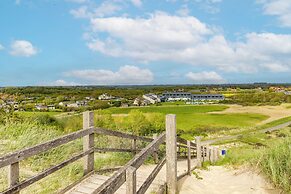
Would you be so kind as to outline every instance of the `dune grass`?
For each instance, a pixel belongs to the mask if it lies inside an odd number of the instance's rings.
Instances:
[[[256,168],[261,170],[271,181],[276,187],[282,189],[287,193],[291,193],[291,138],[291,128],[288,127],[284,129],[267,134],[263,133],[255,133],[246,135],[242,135],[242,137],[234,142],[228,142],[231,143],[236,143],[236,145],[242,145],[233,147],[227,150],[227,155],[216,164],[223,165],[227,164],[233,166],[248,165],[252,168]]]
[[[8,153],[35,145],[58,137],[67,134],[54,120],[44,120],[43,118],[39,120],[31,119],[26,119],[16,122],[6,123],[6,125],[0,125],[0,157]],[[82,139],[78,139],[69,143],[50,150],[24,160],[20,162],[20,174],[21,180],[24,180],[39,173],[48,168],[64,161],[81,152],[82,152]],[[53,193],[69,185],[82,177],[83,175],[82,159],[81,159],[73,163],[30,186],[22,191],[23,194],[37,193],[46,194]],[[101,154],[95,153],[95,169],[124,165],[132,156],[131,154],[125,154],[113,153]],[[5,190],[8,186],[7,175],[7,167],[3,168],[0,168],[0,192]],[[100,139],[97,135],[95,145],[109,147],[105,144],[109,142],[101,141],[105,138]],[[115,139],[114,142],[109,141],[112,147],[113,146],[118,146]],[[47,123],[49,121],[52,123]]]

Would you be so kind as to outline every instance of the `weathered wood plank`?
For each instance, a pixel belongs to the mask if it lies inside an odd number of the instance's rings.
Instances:
[[[8,183],[9,187],[12,187],[18,184],[19,182],[19,162],[17,162],[12,164],[11,164],[8,169]],[[14,194],[18,194],[20,192],[14,192]]]
[[[94,152],[89,154],[84,157],[83,165],[84,171],[84,175],[85,175],[94,170]],[[94,112],[91,112],[87,111],[83,113],[83,129],[88,129],[94,127]],[[94,133],[90,134],[89,134],[83,137],[83,151],[86,152],[86,151],[92,149],[90,148],[94,148]]]
[[[154,139],[146,137],[138,136],[134,135],[121,132],[117,131],[111,130],[100,128],[95,128],[96,133],[106,135],[120,137],[130,139],[135,139],[144,141],[148,142],[152,142],[153,140]]]
[[[157,166],[156,166],[152,172],[144,182],[140,188],[139,189],[137,193],[138,194],[144,194],[150,186],[154,180],[157,175],[160,171],[166,162],[166,158],[163,158]]]
[[[9,188],[2,193],[4,194],[8,194],[13,193],[19,191],[24,188],[36,182],[53,173],[64,167],[73,162],[91,153],[95,150],[91,149],[81,153],[61,163],[46,170],[37,175],[34,176],[24,181],[20,182],[20,183]]]
[[[134,149],[136,150],[132,149],[128,149],[116,148],[95,148],[95,150],[94,148],[95,152],[137,152],[142,150],[140,149]]]
[[[187,155],[187,163],[188,171],[188,175],[191,175],[191,148],[190,141],[187,141],[187,148],[188,146]]]
[[[196,144],[197,146],[196,150],[197,158],[197,166],[200,167],[202,166],[202,152],[201,147],[202,149],[201,142],[201,137],[197,136],[195,139]]]
[[[166,173],[167,189],[167,193],[170,194],[176,194],[177,192],[177,153],[176,148],[177,148],[176,121],[176,115],[170,114],[166,116],[166,165]]]
[[[126,194],[136,194],[137,183],[136,176],[136,168],[135,168],[131,166],[129,166],[126,170]]]
[[[187,143],[187,140],[184,139],[178,136],[177,137],[177,142],[180,143],[184,144],[186,147]],[[190,142],[191,146],[191,148],[196,148],[196,143]]]
[[[27,158],[38,154],[48,150],[59,146],[67,143],[76,139],[86,136],[86,135],[94,133],[94,129],[90,127],[90,129],[81,130],[67,135],[61,137],[32,147],[8,154],[4,156],[0,157],[0,168],[20,161]]]
[[[155,149],[165,141],[165,132],[158,137],[158,138],[154,140],[149,144],[140,152],[123,167],[112,176],[106,181],[97,189],[94,192],[94,194],[100,194],[98,193],[107,194],[111,194],[118,190],[119,187],[125,182],[126,178],[126,169],[130,166],[132,166],[138,169],[141,165],[149,155],[153,153]]]

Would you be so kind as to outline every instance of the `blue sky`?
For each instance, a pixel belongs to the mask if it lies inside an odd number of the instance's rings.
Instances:
[[[291,66],[291,0],[285,0],[154,0],[34,0],[1,0],[0,5],[0,86],[53,85],[111,85],[142,84],[204,84],[268,82],[291,82],[290,70]]]

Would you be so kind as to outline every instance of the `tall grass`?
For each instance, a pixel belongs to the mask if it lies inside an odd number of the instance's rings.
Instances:
[[[74,117],[61,121],[55,119],[47,116],[43,116],[37,117],[32,117],[28,119],[23,119],[16,121],[0,124],[0,156],[2,156],[13,151],[29,147],[58,137],[81,128],[82,123],[80,117]],[[20,162],[20,177],[21,181],[33,176],[50,167],[58,164],[78,153],[82,152],[82,139],[78,139],[69,143],[50,150],[24,160]],[[25,194],[36,193],[46,194],[55,192],[65,187],[79,179],[83,176],[82,160],[79,160],[43,179],[23,190],[21,193]],[[132,156],[131,154],[109,153],[95,153],[95,169],[124,165]],[[98,147],[110,147],[109,144],[116,147],[121,146],[125,147],[131,145],[131,142],[126,142],[119,139],[114,141],[101,141],[106,138],[97,135],[95,145]],[[7,168],[0,168],[0,192],[8,188],[7,173]],[[124,145],[119,145],[121,141]]]
[[[284,140],[284,141],[274,145],[269,149],[267,149],[265,153],[264,151],[260,160],[259,159],[259,164],[261,168],[264,172],[272,181],[276,186],[281,188],[285,190],[286,192],[290,192],[291,194],[291,139],[289,136],[289,138]]]
[[[221,165],[229,164],[233,166],[248,165],[252,168],[253,167],[258,167],[270,180],[276,187],[282,189],[287,193],[291,193],[291,129],[287,127],[284,129],[279,131],[275,131],[270,134],[255,133],[251,135],[243,135],[241,139],[237,140],[237,145],[241,145],[238,147],[234,147],[228,150],[227,155],[221,160],[216,164]]]

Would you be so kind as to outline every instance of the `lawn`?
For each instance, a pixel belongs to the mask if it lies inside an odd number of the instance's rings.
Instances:
[[[218,111],[222,111],[228,108],[227,106],[217,105],[202,105],[196,106],[190,105],[180,106],[174,105],[172,106],[160,106],[140,107],[120,108],[112,108],[108,109],[113,113],[111,114],[126,114],[130,112],[132,110],[139,110],[145,113],[157,112],[167,114],[183,114],[200,113],[204,113]]]
[[[210,112],[222,111],[228,108],[227,106],[217,105],[202,105],[196,106],[191,105],[187,106],[173,106],[165,107],[167,106],[159,107],[160,106],[152,107],[145,107],[123,108],[114,108],[108,109],[114,114],[126,114],[133,110],[139,110],[145,113],[151,113],[156,112],[166,114],[176,114],[177,118],[177,128],[186,131],[192,130],[198,127],[208,126],[209,127],[225,127],[230,128],[249,127],[253,127],[258,123],[268,118],[269,117],[261,114],[249,113],[243,113],[221,114],[215,114]]]
[[[27,111],[23,112],[25,111],[21,111],[16,113],[19,114],[21,116],[30,117],[42,115],[47,115],[54,116],[62,113],[60,112],[27,112],[29,111],[25,112]]]

